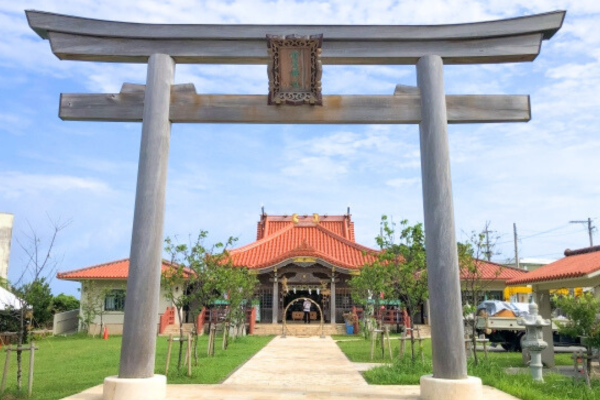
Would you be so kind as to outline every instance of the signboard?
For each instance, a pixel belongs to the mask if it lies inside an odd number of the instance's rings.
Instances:
[[[321,54],[322,34],[309,36],[291,35],[284,36],[276,35],[267,35],[268,51],[270,59],[268,66],[269,86],[268,105],[274,105],[286,104],[293,105],[309,104],[314,105],[322,105],[321,82],[322,69],[321,60]]]

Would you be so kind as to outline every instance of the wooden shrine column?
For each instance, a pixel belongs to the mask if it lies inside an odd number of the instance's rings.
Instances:
[[[464,341],[464,330],[462,318],[461,293],[454,219],[449,152],[447,128],[447,116],[443,74],[443,62],[441,57],[434,55],[427,55],[420,58],[417,64],[417,80],[421,95],[421,112],[420,135],[422,181],[427,257],[428,280],[433,361],[433,377],[437,379],[467,379],[467,368]]]
[[[129,271],[120,364],[119,378],[149,378],[154,376],[156,342],[163,242],[163,228],[170,131],[171,123],[169,119],[170,95],[176,65],[170,56],[163,54],[154,54],[149,57],[146,88],[144,101],[142,133],[138,171]]]
[[[275,272],[273,284],[273,290],[272,311],[272,321],[273,325],[278,323],[279,303],[279,289],[277,273]]]
[[[335,289],[336,291],[335,279],[333,275],[332,274],[331,281],[331,289],[330,302],[331,320],[331,324],[335,324],[336,322],[336,294]]]

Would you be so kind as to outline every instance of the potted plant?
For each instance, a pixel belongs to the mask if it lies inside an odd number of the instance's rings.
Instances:
[[[354,325],[357,321],[357,315],[352,312],[347,312],[342,314],[345,322],[346,330],[346,334],[354,334]]]

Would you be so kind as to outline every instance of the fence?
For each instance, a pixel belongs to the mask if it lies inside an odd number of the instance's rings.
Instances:
[[[54,316],[53,329],[53,334],[56,335],[75,332],[78,330],[79,324],[79,309],[73,310],[55,314]]]

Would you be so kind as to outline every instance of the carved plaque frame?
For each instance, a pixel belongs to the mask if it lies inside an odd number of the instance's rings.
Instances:
[[[321,50],[323,35],[274,35],[266,34],[268,49],[270,59],[268,65],[269,86],[268,105],[279,105],[283,104],[296,105],[308,104],[313,105],[322,105],[321,80],[322,73]]]

